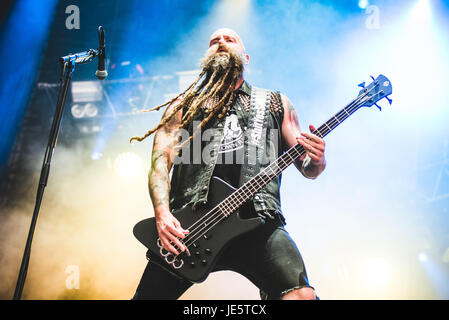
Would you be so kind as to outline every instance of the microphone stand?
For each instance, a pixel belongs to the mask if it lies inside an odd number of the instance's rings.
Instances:
[[[27,239],[16,286],[13,299],[20,301],[27,273],[30,256],[32,242],[45,187],[46,187],[50,169],[50,163],[57,141],[61,121],[69,85],[70,84],[75,65],[91,62],[97,56],[103,52],[101,48],[97,50],[93,49],[83,52],[68,55],[60,58],[61,70],[60,82],[56,107],[49,138],[42,166],[36,198],[35,206]]]

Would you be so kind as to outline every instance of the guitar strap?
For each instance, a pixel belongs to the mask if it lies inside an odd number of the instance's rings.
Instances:
[[[271,91],[255,87],[252,87],[251,92],[249,118],[247,129],[244,135],[244,146],[245,162],[242,164],[241,173],[239,184],[240,186],[249,180],[259,172],[261,160],[265,158],[265,148],[267,136],[267,121],[269,113],[271,100]]]

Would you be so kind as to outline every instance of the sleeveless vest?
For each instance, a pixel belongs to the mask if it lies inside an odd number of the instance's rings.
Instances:
[[[216,118],[209,123],[193,140],[190,144],[184,147],[181,154],[176,157],[171,175],[170,209],[177,209],[190,205],[194,208],[207,202],[210,180],[213,174],[217,159],[224,127],[225,118],[220,119]],[[266,117],[266,136],[263,154],[257,154],[258,165],[256,172],[249,172],[254,170],[254,166],[241,165],[240,178],[240,185],[262,170],[282,154],[283,147],[281,133],[281,126],[283,118],[283,108],[279,92],[271,92],[269,112]],[[262,217],[272,219],[279,218],[285,224],[285,220],[282,214],[280,196],[281,175],[272,180],[253,196],[251,201],[257,214]],[[237,115],[240,126],[244,131],[248,129],[251,115],[250,108],[251,87],[248,83],[244,82],[238,91],[232,105]],[[248,154],[245,150],[243,162],[248,164]],[[195,124],[191,124],[188,133],[192,134]],[[199,121],[203,115],[199,115],[196,120]]]

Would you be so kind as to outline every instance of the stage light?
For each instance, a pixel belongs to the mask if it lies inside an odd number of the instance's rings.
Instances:
[[[93,103],[81,104],[77,103],[72,106],[71,111],[73,117],[77,119],[88,117],[92,118],[98,115],[98,107],[94,104]]]
[[[420,254],[419,252],[418,259],[421,263],[422,262],[428,261],[426,260],[428,259],[426,254],[422,252]]]
[[[434,256],[425,254],[426,253],[419,253],[418,257],[423,269],[427,275],[428,278],[439,298],[444,299],[449,299],[449,274],[447,269],[445,265],[440,262],[441,261],[436,260]]]
[[[366,9],[369,4],[368,0],[359,0],[358,5],[361,9]]]
[[[387,50],[384,59],[379,59],[382,63],[385,70],[389,69],[391,75],[390,79],[394,79],[396,93],[399,98],[395,107],[395,111],[411,117],[413,121],[423,122],[423,116],[428,117],[436,116],[438,119],[447,115],[447,107],[440,101],[447,101],[447,94],[446,83],[448,63],[445,42],[447,38],[437,20],[433,19],[431,2],[426,0],[413,1],[408,12],[397,24],[388,43],[384,43],[385,47],[394,48],[394,50]]]
[[[89,117],[95,117],[98,113],[98,108],[95,104],[91,103],[86,103],[84,111],[86,116]]]
[[[73,81],[71,87],[72,99],[74,103],[83,102],[90,102],[101,101],[103,96],[103,88],[101,83],[97,81]]]
[[[103,156],[102,153],[98,152],[93,152],[91,155],[92,160],[100,160],[102,157]]]
[[[380,288],[385,287],[389,283],[392,273],[392,268],[390,263],[386,259],[379,257],[375,257],[377,258],[373,258],[367,259],[364,263],[363,267],[364,275],[364,281],[366,286],[370,288]]]
[[[79,104],[74,104],[71,109],[72,116],[75,118],[82,118],[84,114],[84,107]]]
[[[214,24],[218,26],[228,26],[232,28],[237,30],[243,28],[247,28],[248,21],[251,17],[252,13],[252,0],[223,0],[216,2],[217,4],[212,11],[209,17]]]
[[[88,131],[90,131],[88,126],[84,125],[81,125],[79,128],[80,132],[86,134],[90,132]]]
[[[429,0],[419,0],[415,7],[412,9],[411,13],[411,17],[414,21],[419,22],[425,22],[429,21],[431,17],[431,13]]]
[[[143,163],[140,157],[135,154],[130,152],[126,152],[118,155],[113,163],[113,167],[117,175],[123,178],[127,179],[131,179],[136,177],[143,173]]]

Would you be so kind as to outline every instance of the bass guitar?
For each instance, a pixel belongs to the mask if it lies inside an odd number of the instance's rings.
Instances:
[[[172,212],[183,228],[190,231],[185,238],[180,240],[187,249],[183,252],[176,255],[164,249],[161,244],[156,226],[156,222],[154,217],[143,220],[136,224],[133,230],[135,237],[148,249],[147,254],[148,259],[176,275],[193,282],[203,282],[212,270],[220,254],[229,242],[239,236],[263,224],[263,218],[242,218],[239,213],[239,209],[261,189],[269,182],[306,152],[301,144],[296,144],[251,179],[237,189],[217,177],[212,177],[209,187],[208,203],[194,210],[190,207],[186,207],[180,210]],[[365,83],[358,84],[362,88],[357,97],[312,133],[323,138],[358,109],[365,106],[370,107],[374,105],[381,109],[377,102],[385,97],[391,105],[392,101],[388,96],[392,93],[392,87],[390,81],[383,75],[379,75],[376,79],[372,77],[373,81],[365,87]]]

